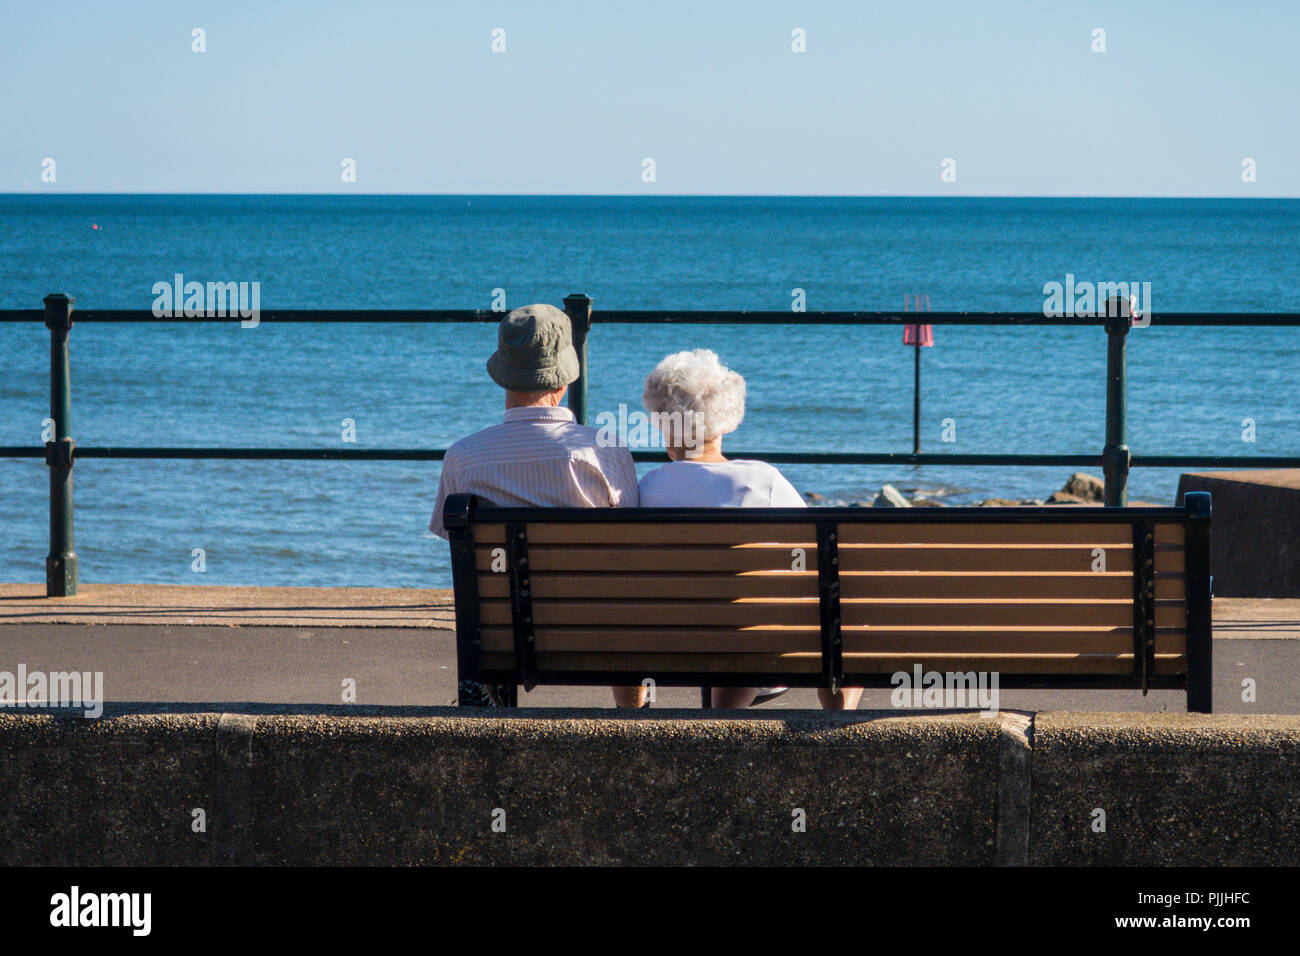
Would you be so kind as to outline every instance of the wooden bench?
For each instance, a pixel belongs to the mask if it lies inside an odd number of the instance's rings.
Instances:
[[[466,495],[449,496],[445,510],[454,577],[460,704],[517,703],[517,687],[542,684],[695,686],[890,687],[895,672],[996,672],[1002,688],[1185,688],[1188,711],[1211,712],[1210,495],[1191,492],[1179,508],[1097,508],[1058,506],[1009,508],[607,509],[495,508]],[[485,698],[482,685],[503,688]]]

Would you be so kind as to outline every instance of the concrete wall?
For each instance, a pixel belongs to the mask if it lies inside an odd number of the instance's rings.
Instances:
[[[0,864],[718,864],[1275,863],[1300,863],[1300,719],[1173,715],[975,715],[790,712],[701,721],[697,712],[520,711],[510,719],[449,709],[278,708],[229,705],[197,713],[178,705],[142,712],[110,707],[101,721],[41,712],[0,712]],[[1108,813],[1104,835],[1090,829],[1096,806]],[[207,832],[192,832],[192,809],[205,809]],[[495,809],[504,810],[505,832],[492,832]],[[806,832],[792,831],[796,808],[806,816]]]
[[[1300,861],[1300,716],[1038,713],[1034,725],[1031,804],[1031,864],[1186,865],[1297,865]],[[1106,832],[1093,832],[1092,815],[1098,807],[1105,812]]]
[[[1300,598],[1300,469],[1191,473],[1181,475],[1176,500],[1181,504],[1186,491],[1207,491],[1212,494],[1211,569],[1216,597]]]

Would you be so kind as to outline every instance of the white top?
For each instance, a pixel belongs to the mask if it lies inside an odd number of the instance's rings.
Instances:
[[[807,507],[805,500],[775,467],[764,462],[751,460],[735,460],[718,463],[709,463],[684,460],[671,462],[646,474],[640,481],[640,503],[642,507]]]
[[[506,409],[503,422],[456,441],[445,453],[430,530],[441,537],[447,537],[442,519],[447,495],[455,493],[473,493],[487,504],[502,507],[635,507],[639,502],[635,466],[626,447],[597,445],[598,429],[577,424],[568,408],[528,406]]]

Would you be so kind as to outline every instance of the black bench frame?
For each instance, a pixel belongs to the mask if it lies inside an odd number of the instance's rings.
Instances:
[[[1212,712],[1212,631],[1210,559],[1211,495],[1206,492],[1188,492],[1181,508],[1110,508],[1055,506],[990,508],[864,509],[860,508],[762,509],[652,508],[618,509],[502,508],[480,505],[474,495],[452,494],[445,503],[444,520],[451,547],[457,639],[458,701],[461,706],[517,705],[517,685],[625,685],[628,672],[537,670],[534,645],[525,524],[545,522],[582,522],[817,523],[822,665],[820,674],[793,673],[779,677],[782,684],[794,687],[843,687],[887,688],[894,686],[888,674],[845,674],[841,652],[837,527],[840,521],[859,523],[1129,523],[1133,529],[1133,631],[1135,664],[1133,675],[1043,674],[1000,674],[999,685],[1006,688],[1135,689],[1186,689],[1188,712]],[[513,675],[483,672],[473,523],[504,523],[517,671]],[[1161,675],[1156,669],[1154,630],[1154,524],[1175,521],[1185,528],[1186,674]],[[761,686],[773,683],[773,675],[730,672],[707,676],[715,686]],[[665,686],[700,686],[700,672],[647,671],[643,676]],[[484,690],[484,677],[491,683],[511,679],[494,690]]]

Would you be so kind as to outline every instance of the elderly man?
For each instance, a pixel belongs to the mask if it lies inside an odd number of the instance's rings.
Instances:
[[[579,367],[568,317],[556,307],[540,303],[511,311],[498,326],[498,348],[486,363],[489,376],[506,391],[504,421],[453,443],[445,454],[430,531],[446,538],[442,515],[448,494],[470,493],[495,506],[588,507],[637,507],[639,486],[631,455],[624,446],[601,447],[597,442],[597,429],[575,423],[572,412],[560,406],[568,385],[578,379]],[[642,687],[614,688],[616,704],[638,708],[643,702]]]

